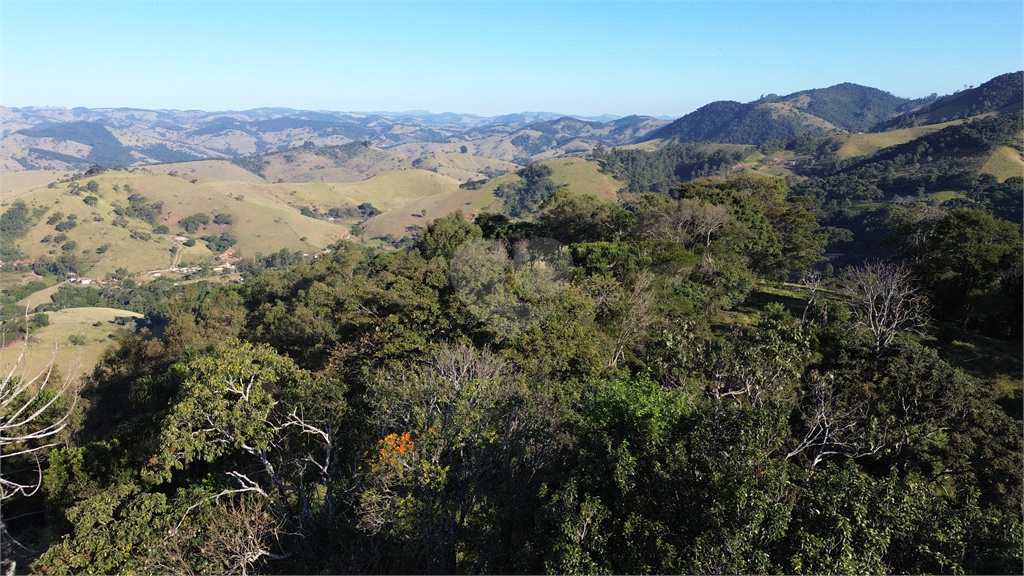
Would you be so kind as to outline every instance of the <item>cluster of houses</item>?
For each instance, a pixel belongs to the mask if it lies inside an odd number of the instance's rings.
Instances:
[[[111,280],[100,279],[88,277],[78,277],[70,274],[67,279],[68,282],[72,284],[105,286],[113,281]]]
[[[173,266],[166,269],[150,271],[146,274],[152,277],[159,277],[164,273],[168,272],[182,274],[191,274],[200,272],[204,269],[201,267],[181,267]],[[226,261],[225,263],[216,265],[211,268],[212,272],[218,273],[232,270],[236,266]]]

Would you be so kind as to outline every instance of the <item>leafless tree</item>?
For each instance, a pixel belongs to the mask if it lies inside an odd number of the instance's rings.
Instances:
[[[907,268],[899,264],[875,261],[847,270],[840,280],[840,288],[850,299],[851,308],[858,328],[868,330],[873,337],[876,350],[888,345],[899,332],[921,332],[927,323],[927,301],[916,285],[912,276]]]
[[[27,371],[28,338],[22,342],[20,355],[10,368],[5,367],[0,376],[0,502],[18,495],[31,496],[39,490],[42,484],[42,471],[40,459],[45,451],[57,444],[73,413],[77,396],[74,392],[72,379],[58,377],[55,365],[57,348],[55,344],[54,352],[45,368],[33,375]],[[7,531],[0,504],[0,572],[13,574],[17,569],[12,554],[11,545],[13,541]]]
[[[608,367],[615,367],[623,357],[628,347],[636,343],[643,334],[657,319],[656,315],[651,313],[655,298],[655,294],[651,286],[654,276],[650,273],[645,271],[638,275],[632,291],[624,296],[624,302],[626,309],[620,324],[612,356],[608,362]]]
[[[822,276],[819,271],[812,269],[805,269],[801,275],[800,283],[810,292],[810,296],[805,306],[802,316],[802,321],[806,321],[808,314],[811,309],[817,302],[817,294],[821,286]],[[823,321],[827,324],[827,310]]]
[[[690,249],[700,243],[706,246],[710,244],[712,235],[731,221],[732,217],[728,207],[709,204],[690,198],[685,198],[668,205],[652,215],[645,232],[648,236],[658,239],[668,239],[679,241]]]
[[[885,439],[887,435],[884,426],[871,420],[869,403],[865,395],[856,393],[836,384],[834,375],[812,373],[801,406],[801,416],[807,432],[786,455],[787,459],[800,457],[811,471],[831,456],[840,456],[855,458],[876,454],[886,447]]]

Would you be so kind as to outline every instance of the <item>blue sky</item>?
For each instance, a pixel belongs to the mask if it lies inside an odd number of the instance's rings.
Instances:
[[[1024,2],[1014,1],[880,2],[543,2],[537,3],[471,2],[46,2],[0,1],[0,106],[118,107],[235,110],[267,106],[348,111],[425,109],[490,115],[539,110],[586,115],[609,113],[680,116],[716,99],[748,101],[770,92],[780,94],[852,81],[909,97],[948,93],[1024,67]]]

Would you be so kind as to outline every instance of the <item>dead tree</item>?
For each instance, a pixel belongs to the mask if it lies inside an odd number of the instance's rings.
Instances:
[[[889,344],[899,332],[912,332],[921,333],[927,322],[927,301],[916,285],[908,269],[902,265],[876,261],[847,270],[840,281],[840,287],[849,298],[857,328],[869,331],[873,338],[876,351]]]

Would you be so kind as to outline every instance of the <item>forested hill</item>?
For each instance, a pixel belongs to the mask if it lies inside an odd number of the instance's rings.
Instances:
[[[1006,573],[1020,568],[1022,451],[1019,413],[1004,409],[989,384],[955,368],[949,352],[971,336],[953,323],[947,338],[926,325],[923,297],[941,304],[933,318],[944,323],[984,306],[1020,323],[1020,276],[1022,248],[1019,227],[968,208],[904,228],[899,240],[917,256],[906,265],[881,261],[826,281],[812,272],[826,241],[804,197],[793,196],[782,178],[744,175],[685,183],[673,194],[639,195],[622,204],[554,189],[532,222],[481,213],[471,222],[460,212],[436,219],[410,248],[381,253],[344,241],[305,264],[253,272],[244,283],[216,287],[191,283],[170,299],[162,338],[147,330],[120,332],[89,379],[67,443],[50,451],[41,495],[4,504],[16,537],[37,547],[30,569],[37,573],[500,573],[668,573]],[[895,289],[903,315],[879,317],[878,278]],[[805,271],[803,288],[765,282]],[[909,286],[909,274],[936,280],[917,289]],[[31,458],[4,468],[34,470]]]
[[[879,122],[934,99],[934,97],[912,100],[895,96],[888,92],[873,88],[850,83],[843,83],[824,89],[815,89],[798,92],[783,98],[784,101],[800,102],[806,100],[807,111],[842,128],[852,131],[866,131]]]
[[[837,130],[864,131],[878,123],[925,102],[901,98],[884,91],[851,83],[845,83],[826,88],[801,91],[784,96],[769,95],[745,104],[733,101],[722,101],[711,103],[651,134],[647,139],[661,138],[681,142],[714,142],[740,144],[760,144],[767,141],[792,138],[800,135],[821,136]]]
[[[872,129],[873,133],[891,129],[938,123],[994,112],[1000,114],[1017,111],[1024,109],[1024,71],[1001,75],[975,88],[971,88],[939,99],[898,117],[882,123]]]

